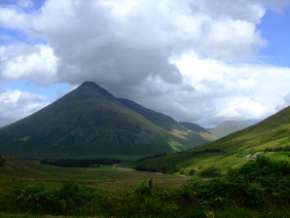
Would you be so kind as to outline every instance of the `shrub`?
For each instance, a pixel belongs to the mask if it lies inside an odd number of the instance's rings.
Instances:
[[[191,169],[188,174],[190,175],[194,175],[196,172],[196,170],[192,169]]]
[[[195,197],[200,200],[203,205],[214,207],[221,207],[238,205],[242,207],[253,208],[257,209],[258,208],[276,207],[283,206],[288,207],[290,204],[290,167],[289,163],[281,161],[272,161],[263,157],[259,157],[257,160],[249,162],[239,169],[230,171],[227,175],[223,176],[207,181],[203,181],[193,184],[193,190],[196,194]],[[205,175],[207,176],[212,175],[212,170],[209,170]]]
[[[132,190],[126,193],[118,199],[115,199],[114,206],[111,211],[110,216],[115,217],[168,217],[168,218],[172,217],[176,217],[178,213],[178,207],[174,199],[171,194],[168,190],[154,187],[151,179],[143,182]]]
[[[206,177],[208,178],[220,176],[220,172],[217,168],[213,167],[208,167],[210,168],[207,168],[201,171],[199,174],[201,177]]]
[[[0,158],[0,167],[3,167],[4,166],[6,161],[5,160],[1,155]]]
[[[2,210],[25,213],[42,214],[67,215],[92,215],[97,214],[105,211],[103,210],[111,206],[106,197],[103,193],[91,188],[89,188],[71,183],[67,183],[63,184],[60,188],[49,189],[46,187],[39,185],[29,185],[21,183],[17,184],[13,185],[6,195],[2,199],[0,203],[4,202],[0,207],[1,211]]]
[[[110,165],[122,162],[118,159],[104,158],[99,158],[101,159],[54,159],[47,159],[41,160],[40,164],[46,164],[53,165],[61,167],[99,167],[101,164],[106,165]]]
[[[66,183],[58,188],[49,188],[45,186],[37,185],[29,185],[21,183],[14,185],[8,190],[6,194],[0,194],[0,211],[24,213],[85,216],[127,217],[215,217],[249,217],[254,213],[253,217],[270,217],[271,213],[274,207],[281,215],[289,213],[282,212],[284,208],[289,208],[290,204],[290,167],[289,163],[281,161],[272,161],[266,158],[260,157],[257,160],[249,162],[239,169],[232,170],[226,174],[192,183],[176,190],[155,187],[153,183],[152,179],[145,181],[135,188],[127,192],[112,195],[89,187],[77,185],[73,183]],[[209,170],[211,177],[214,170]],[[261,216],[258,216],[259,211],[262,211]]]

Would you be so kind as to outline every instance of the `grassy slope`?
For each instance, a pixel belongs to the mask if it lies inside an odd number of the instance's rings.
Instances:
[[[139,114],[140,114],[153,123],[158,126],[164,129],[169,130],[174,129],[178,129],[181,127],[179,123],[172,118],[164,114],[151,110],[140,105],[135,102],[131,101],[132,100],[118,98],[117,100],[121,102],[123,105]]]
[[[125,108],[104,99],[95,101],[93,98],[75,101],[71,104],[66,104],[63,113],[64,108],[48,108],[28,118],[3,129],[0,134],[2,140],[1,144],[7,144],[1,148],[8,151],[10,147],[12,152],[18,151],[19,153],[30,152],[67,153],[89,154],[93,152],[104,154],[142,154],[169,151],[166,147],[166,133],[162,129],[157,127],[140,115]],[[26,136],[30,137],[27,141],[23,140]],[[138,148],[133,147],[138,145]]]
[[[120,102],[130,109],[140,114],[157,126],[169,132],[170,136],[169,137],[169,143],[174,151],[179,151],[183,151],[182,150],[191,148],[197,145],[204,144],[215,139],[213,135],[205,129],[198,125],[193,123],[182,122],[180,123],[176,121],[172,118],[168,116],[158,112],[153,111],[127,99],[118,99]]]
[[[194,148],[188,152],[182,152],[175,154],[169,155],[154,159],[141,162],[138,164],[150,169],[162,169],[169,172],[177,172],[177,171],[186,173],[193,169],[198,172],[210,167],[215,167],[223,172],[231,168],[238,168],[256,155],[261,154],[276,159],[289,160],[290,150],[289,148],[290,144],[290,109],[289,107],[257,124],[239,132],[230,135],[214,142]]]

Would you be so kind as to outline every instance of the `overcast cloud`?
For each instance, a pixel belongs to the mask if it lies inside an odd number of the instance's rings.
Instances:
[[[258,26],[267,10],[281,10],[290,2],[281,0],[181,0],[85,0],[48,0],[39,11],[28,13],[13,7],[0,6],[0,25],[24,31],[31,38],[36,38],[47,43],[38,44],[16,43],[12,45],[1,45],[0,50],[0,80],[5,81],[24,79],[40,85],[61,82],[76,85],[88,80],[93,80],[118,96],[130,98],[151,108],[168,114],[179,120],[193,121],[208,126],[230,119],[261,119],[277,111],[286,104],[289,94],[290,69],[258,63],[259,50],[267,45],[267,40],[261,35]],[[19,118],[44,105],[45,100],[36,100],[38,106],[33,108],[37,93],[30,95],[31,101],[19,101],[26,109],[17,113]],[[17,119],[9,114],[10,106],[1,108],[0,121]],[[22,7],[31,7],[31,1],[23,1]],[[7,100],[9,95],[4,91]],[[4,100],[0,96],[0,102]]]
[[[0,111],[0,127],[5,124],[13,122],[25,116],[27,116],[35,111],[40,109],[47,105],[48,101],[44,98],[41,96],[32,93],[20,91],[21,90],[11,90],[1,91],[0,89],[0,100],[1,104]]]

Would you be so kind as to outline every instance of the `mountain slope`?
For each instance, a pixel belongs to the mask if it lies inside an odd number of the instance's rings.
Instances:
[[[175,125],[176,121],[162,114],[157,113],[144,108],[136,103],[125,99],[121,100],[115,97],[104,89],[92,82],[85,82],[81,86],[47,107],[32,115],[6,127],[0,129],[0,152],[3,153],[34,156],[42,155],[61,156],[85,156],[108,155],[148,155],[181,150],[191,147],[196,144],[190,141],[188,137],[189,133],[184,137],[180,137],[171,133],[170,127],[165,128],[167,122]],[[176,150],[176,142],[179,146]],[[150,114],[151,119],[147,118]]]
[[[140,114],[153,123],[159,127],[169,132],[170,136],[170,144],[174,151],[180,151],[186,149],[192,148],[196,145],[201,145],[213,140],[216,138],[212,134],[208,132],[203,128],[196,124],[192,123],[188,123],[188,126],[182,124],[170,117],[161,113],[151,110],[140,105],[135,102],[131,101],[132,100],[117,98],[122,104],[130,109],[135,111],[135,112]],[[192,128],[193,125],[196,128]]]
[[[210,130],[210,132],[218,138],[221,138],[226,136],[232,133],[239,131],[257,123],[257,121],[255,120],[247,120],[243,121],[226,121],[222,123],[216,127]]]
[[[199,141],[201,145],[202,144],[205,144],[207,140],[207,142],[216,140],[217,137],[210,132],[204,128],[200,126],[197,124],[189,122],[180,122],[180,126],[181,125],[188,130],[195,133],[193,136],[192,140],[195,141]],[[197,136],[201,137],[198,140]]]
[[[196,147],[186,152],[182,152],[144,161],[138,163],[139,167],[146,169],[156,170],[160,170],[168,172],[189,172],[192,170],[196,172],[201,172],[209,168],[216,168],[221,171],[224,171],[231,168],[239,167],[249,160],[254,159],[261,155],[276,159],[281,159],[289,161],[290,151],[290,107],[288,107],[278,113],[255,125],[208,144]]]
[[[177,129],[181,128],[181,127],[177,121],[170,117],[161,113],[148,109],[132,101],[127,99],[123,99],[119,98],[118,100],[127,107],[132,110],[142,115],[156,125],[162,128],[169,130],[176,128]]]
[[[207,132],[209,131],[204,128],[194,123],[188,122],[180,122],[180,124],[189,129],[193,131],[200,132],[205,132],[209,133]]]

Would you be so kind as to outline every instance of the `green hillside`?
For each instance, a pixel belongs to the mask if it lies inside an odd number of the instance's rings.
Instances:
[[[163,171],[166,172],[176,172],[188,174],[191,172],[198,174],[211,169],[224,173],[229,169],[238,168],[248,161],[255,159],[259,156],[265,156],[274,159],[289,161],[290,151],[290,107],[287,108],[263,121],[255,125],[208,144],[196,147],[189,151],[169,155],[165,155],[161,157],[149,160],[145,160],[138,163],[138,167],[142,169]]]
[[[120,155],[129,156],[141,156],[162,153],[168,153],[183,150],[209,141],[200,134],[184,128],[179,127],[178,123],[170,117],[145,108],[134,102],[124,99],[118,99],[102,88],[92,82],[85,82],[81,86],[52,104],[38,112],[26,118],[8,126],[0,129],[0,153],[33,157],[38,156],[94,156],[111,155],[116,156]]]
[[[175,129],[179,129],[183,127],[176,121],[172,118],[168,116],[158,112],[153,111],[138,104],[137,103],[127,99],[123,99],[119,98],[118,100],[127,107],[135,112],[140,114],[153,123],[158,126],[167,130]]]

